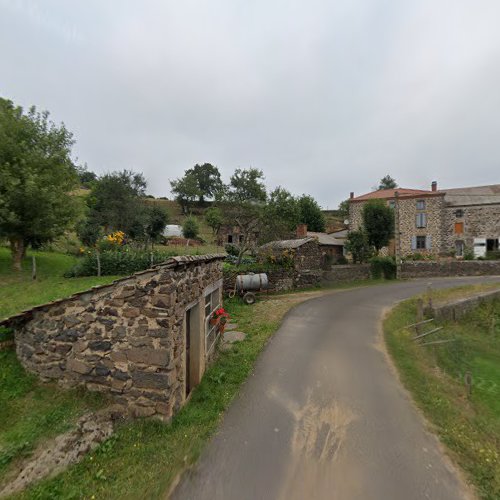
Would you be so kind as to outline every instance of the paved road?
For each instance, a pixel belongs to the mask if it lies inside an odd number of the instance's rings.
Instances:
[[[421,292],[426,286],[427,281],[414,281],[342,292],[305,302],[291,311],[258,360],[254,373],[228,411],[218,433],[207,447],[195,468],[184,476],[171,498],[184,500],[213,499],[221,500],[316,499],[343,500],[410,500],[414,499],[453,500],[469,498],[466,487],[441,450],[437,439],[425,430],[425,425],[390,367],[382,344],[379,327],[383,310],[397,301]],[[488,280],[488,278],[432,279],[435,288]]]

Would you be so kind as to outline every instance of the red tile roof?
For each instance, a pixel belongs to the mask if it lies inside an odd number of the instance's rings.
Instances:
[[[374,191],[354,198],[351,198],[350,201],[362,201],[374,199],[388,199],[395,198],[395,194],[396,190],[399,194],[399,197],[414,197],[443,194],[443,193],[438,191],[422,190],[399,188],[395,189],[387,189]]]

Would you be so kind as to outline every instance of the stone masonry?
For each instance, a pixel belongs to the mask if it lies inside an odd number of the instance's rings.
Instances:
[[[199,382],[204,370],[206,361],[213,353],[205,353],[205,301],[212,299],[214,304],[222,299],[222,255],[176,257],[154,268],[68,298],[32,309],[1,322],[14,328],[17,354],[25,368],[45,379],[55,379],[68,386],[82,384],[89,389],[108,393],[133,416],[158,416],[168,420],[183,404],[187,396],[186,377],[194,385]],[[191,327],[190,366],[186,366],[186,311],[195,311],[190,320]]]

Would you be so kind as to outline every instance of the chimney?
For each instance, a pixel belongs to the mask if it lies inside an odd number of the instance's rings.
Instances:
[[[303,238],[307,237],[307,224],[300,224],[297,226],[296,233],[297,238]]]
[[[350,199],[353,199],[354,197],[354,192],[350,192]]]
[[[438,191],[437,190],[437,181],[432,181],[431,186],[431,190],[434,192]]]

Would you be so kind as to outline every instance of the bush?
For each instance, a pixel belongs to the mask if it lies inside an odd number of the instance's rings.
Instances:
[[[486,257],[487,260],[500,260],[500,250],[493,250],[495,251],[491,251],[487,252]]]
[[[256,259],[252,257],[247,256],[243,256],[241,259],[240,264],[243,265],[251,265],[256,263]],[[228,255],[225,260],[225,262],[230,263],[228,264],[236,265],[238,260],[238,256],[236,255]]]
[[[334,260],[333,264],[336,265],[346,265],[348,264],[348,260],[347,259],[344,255],[340,255]]]
[[[239,248],[232,244],[226,244],[225,247],[225,251],[226,251],[228,255],[237,257],[239,254]]]
[[[370,261],[372,278],[377,279],[384,277],[384,279],[395,279],[397,272],[396,264],[394,258],[390,257],[373,257]]]
[[[191,239],[195,239],[198,235],[200,230],[199,225],[197,219],[193,216],[188,216],[185,220],[182,229],[183,234],[184,238]]]
[[[473,249],[469,248],[467,248],[464,253],[464,260],[474,260],[474,258],[475,258]]]
[[[143,270],[151,268],[151,252],[143,251],[134,251],[128,250],[116,251],[107,250],[100,253],[101,271],[101,275],[128,275]],[[81,258],[80,262],[66,273],[65,277],[97,276],[97,260],[96,253],[92,252]],[[161,263],[178,254],[178,252],[172,251],[155,251],[153,254],[153,265]]]

